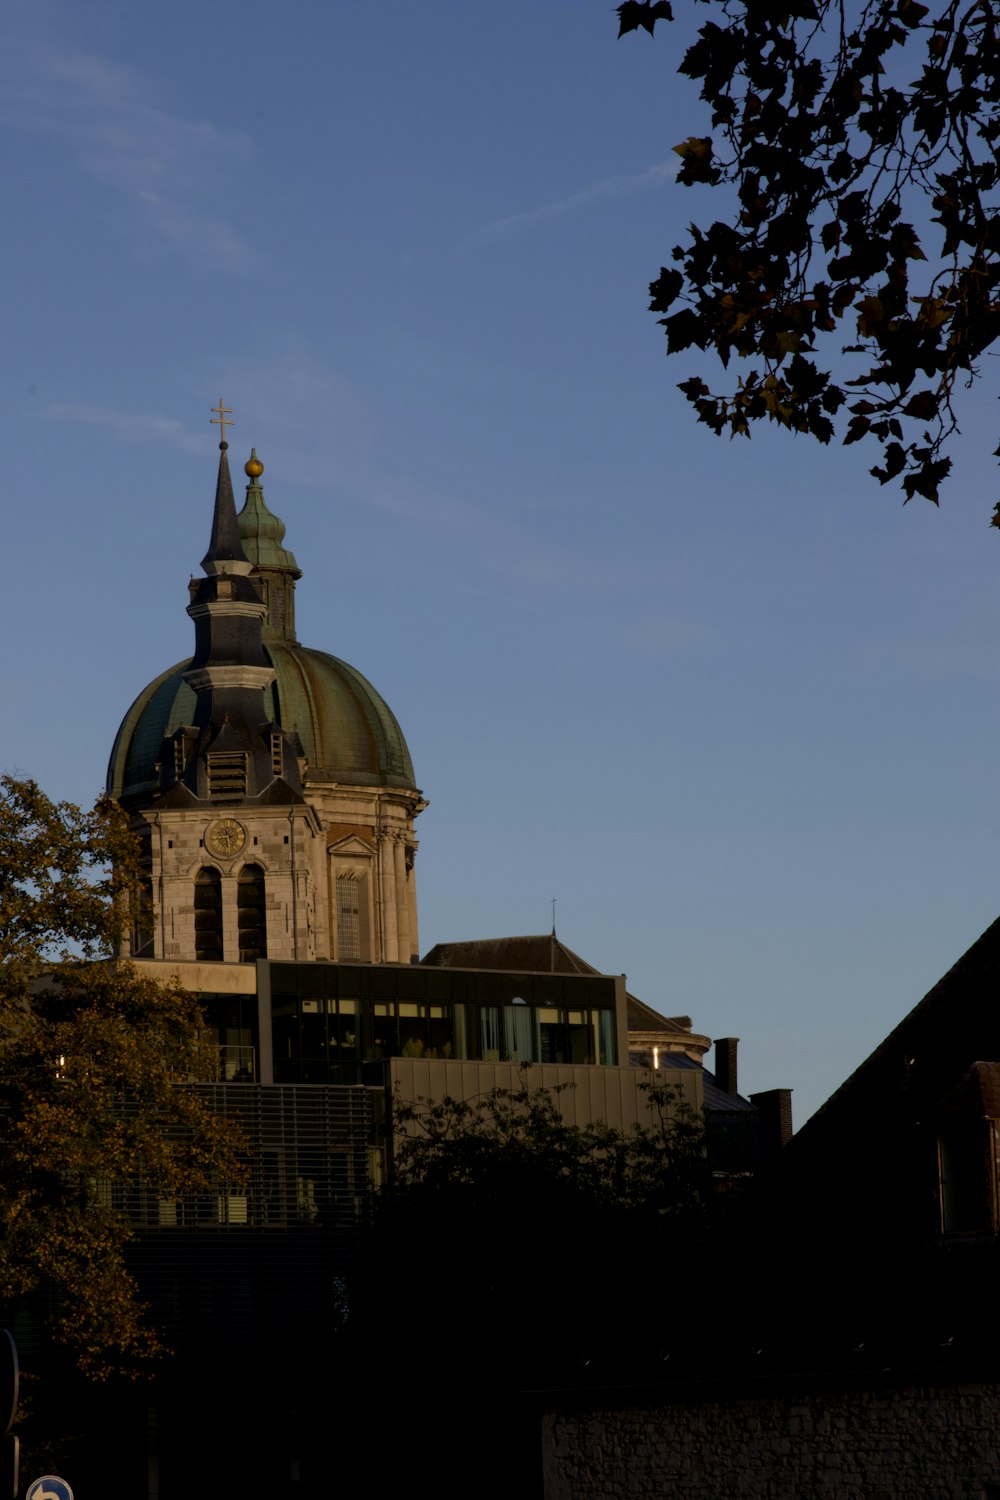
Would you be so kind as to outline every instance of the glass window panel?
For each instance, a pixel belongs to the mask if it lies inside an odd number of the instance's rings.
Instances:
[[[599,1012],[591,1010],[588,1014],[588,1024],[590,1033],[589,1048],[591,1059],[596,1065],[601,1062],[601,1045]]]
[[[329,1018],[329,1045],[331,1062],[353,1062],[357,1052],[357,1025],[353,1002],[342,1002],[339,1014],[332,1012]],[[345,1010],[345,1004],[350,1008]]]
[[[455,1057],[464,1060],[468,1058],[467,1021],[467,1007],[461,1003],[456,1003],[453,1007],[454,1031],[454,1038],[453,1045]]]
[[[397,992],[398,997],[410,1000],[423,1000],[425,996],[427,979],[425,971],[415,967],[401,968],[396,976]]]
[[[482,1007],[480,1011],[481,1053],[483,1060],[490,1061],[500,1061],[500,1024],[499,1009],[495,1007]]]
[[[297,991],[300,996],[311,997],[321,996],[325,993],[324,976],[324,971],[315,965],[307,964],[300,964],[298,970]]]
[[[400,1002],[398,1006],[398,1027],[399,1047],[402,1055],[406,1057],[420,1057],[426,1055],[428,1045],[427,1026],[424,1007],[416,1004]]]
[[[506,1059],[519,1063],[535,1061],[534,1030],[532,1011],[526,1004],[504,1006],[504,1038]]]
[[[398,970],[395,966],[385,965],[377,965],[369,972],[369,976],[372,995],[382,999],[393,999],[397,992]]]
[[[322,1003],[314,1000],[305,1000],[300,1003],[302,1008],[300,1039],[301,1057],[312,1061],[325,1060],[327,1055],[326,1017],[322,1012]]]
[[[375,1004],[373,1008],[372,1027],[373,1057],[380,1058],[396,1055],[396,1036],[395,1017],[390,1012],[391,1008],[385,1004]]]
[[[541,977],[536,976],[533,981],[533,996],[535,1004],[557,1006],[561,1003],[563,988],[562,980],[558,978],[545,976]]]
[[[428,1055],[436,1058],[449,1059],[455,1055],[453,1022],[451,1017],[443,1007],[430,1007],[431,1014],[429,1024],[429,1040]]]
[[[939,1141],[942,1223],[943,1230],[974,1232],[992,1228],[988,1184],[988,1136],[983,1120],[949,1122]]]
[[[276,1082],[289,1083],[299,1081],[299,1023],[297,1002],[285,999],[272,1007],[272,1031],[274,1074]]]
[[[566,1031],[560,1011],[546,1007],[537,1011],[539,1034],[539,1060],[544,1063],[564,1063],[568,1061]]]
[[[455,998],[464,1001],[465,995],[464,975],[454,976],[449,971],[429,968],[425,976],[427,998],[446,1003]]]
[[[481,1002],[498,1002],[501,998],[501,992],[500,975],[485,971],[469,975],[468,980],[471,991]]]
[[[593,1064],[596,1060],[593,1050],[593,1037],[587,1012],[571,1011],[567,1013],[568,1054],[566,1059],[575,1065]]]
[[[363,992],[365,971],[355,966],[338,963],[334,965],[323,965],[323,974],[327,993],[333,994],[356,995]]]
[[[599,1020],[600,1054],[600,1060],[603,1065],[613,1066],[617,1064],[617,1041],[614,1011],[602,1010],[597,1013]]]

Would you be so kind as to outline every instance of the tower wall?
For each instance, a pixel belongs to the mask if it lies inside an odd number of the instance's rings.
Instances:
[[[252,963],[256,958],[411,963],[418,959],[414,819],[426,804],[410,780],[412,768],[399,725],[372,686],[347,664],[299,646],[294,629],[294,592],[301,570],[283,544],[284,524],[266,508],[260,480],[264,465],[252,454],[244,511],[235,511],[226,448],[222,443],[211,540],[202,578],[191,582],[188,612],[196,626],[195,658],[168,683],[159,678],[129,713],[112,757],[108,790],[127,787],[130,745],[143,743],[147,764],[125,801],[141,836],[152,917],[132,939],[134,956],[197,965]],[[170,684],[176,696],[158,732],[165,735],[155,768],[144,717]],[[278,668],[269,663],[263,642],[268,641]]]

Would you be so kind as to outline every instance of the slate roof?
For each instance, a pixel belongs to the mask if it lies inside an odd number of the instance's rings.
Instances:
[[[428,966],[499,970],[513,972],[554,973],[574,973],[595,976],[600,972],[561,942],[554,933],[543,935],[517,936],[443,943],[434,946],[420,962]]]
[[[573,973],[595,976],[601,972],[569,948],[553,932],[548,934],[504,937],[436,944],[420,962],[430,966],[495,970],[508,972]],[[627,1027],[630,1032],[675,1034],[691,1030],[690,1017],[664,1017],[636,997],[627,993]]]
[[[628,993],[628,1028],[629,1032],[676,1034],[677,1030],[688,1031],[692,1028],[692,1019],[688,1016],[665,1017],[637,997]]]
[[[686,1054],[670,1052],[669,1057],[669,1069],[693,1069],[702,1073],[704,1096],[704,1105],[707,1110],[731,1113],[756,1113],[756,1106],[749,1100],[737,1093],[726,1093],[719,1085],[714,1074]]]
[[[848,1135],[872,1133],[898,1119],[921,1120],[977,1062],[1000,1058],[1000,919],[989,928],[795,1135],[796,1154],[806,1154],[824,1141],[831,1145]]]
[[[210,544],[201,564],[206,572],[212,571],[210,565],[224,561],[248,562],[240,537],[227,453],[228,443],[224,440],[219,444],[220,456]]]

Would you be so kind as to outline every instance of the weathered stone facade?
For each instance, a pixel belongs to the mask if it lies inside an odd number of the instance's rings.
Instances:
[[[788,1394],[766,1394],[745,1390],[713,1399],[669,1400],[658,1406],[548,1413],[543,1419],[544,1500],[739,1500],[995,1500],[1000,1494],[1000,1380],[803,1390]]]

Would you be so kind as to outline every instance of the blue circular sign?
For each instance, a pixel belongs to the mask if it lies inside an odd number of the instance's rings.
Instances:
[[[32,1482],[26,1493],[25,1500],[74,1500],[73,1492],[69,1484],[61,1477],[50,1475],[45,1475]]]

